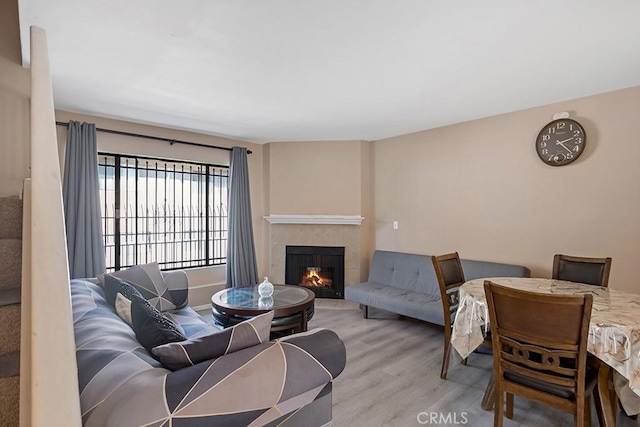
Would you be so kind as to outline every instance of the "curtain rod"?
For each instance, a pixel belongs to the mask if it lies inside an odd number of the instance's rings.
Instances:
[[[231,151],[231,148],[227,147],[217,146],[173,139],[169,138],[159,137],[135,133],[114,130],[96,127],[97,132],[109,133],[114,134],[140,138],[153,140],[167,142],[171,145],[176,144],[180,144],[200,147],[217,149]],[[61,126],[68,126],[69,122],[64,122],[56,121],[56,125]],[[251,154],[253,152],[247,149],[247,154]]]

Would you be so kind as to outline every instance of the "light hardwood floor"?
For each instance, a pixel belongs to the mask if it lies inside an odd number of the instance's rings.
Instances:
[[[460,358],[454,350],[451,357],[447,380],[441,380],[439,374],[442,357],[443,328],[370,308],[370,319],[363,319],[357,304],[342,300],[317,299],[315,314],[308,327],[333,329],[345,343],[347,351],[347,366],[333,383],[333,427],[370,426],[419,426],[418,416],[425,425],[446,425],[493,426],[493,412],[481,409],[481,401],[492,367],[492,356],[472,353],[466,366],[460,364]],[[573,416],[515,397],[514,420],[504,419],[504,427],[527,426],[573,426]],[[639,422],[620,415],[616,427],[640,426]],[[598,426],[597,416],[593,410],[592,425]]]

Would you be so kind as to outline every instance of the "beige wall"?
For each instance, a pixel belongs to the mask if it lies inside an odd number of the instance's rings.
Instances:
[[[29,174],[29,137],[30,115],[29,110],[30,88],[30,79],[29,70],[22,68],[21,63],[17,0],[2,0],[0,4],[0,153],[0,196],[20,194],[24,180]]]
[[[56,120],[65,122],[73,120],[95,123],[97,127],[206,144],[225,147],[240,146],[246,147],[253,152],[248,157],[254,230],[259,273],[265,271],[263,244],[263,191],[262,178],[263,172],[262,145],[253,144],[214,136],[122,121],[62,111],[56,111]],[[163,142],[98,132],[98,149],[107,152],[144,155],[165,158],[225,165],[229,165],[229,151],[177,144],[172,145]],[[211,295],[214,291],[223,288],[226,281],[226,266],[188,269],[190,288],[190,303],[196,306],[209,304]],[[64,146],[66,142],[66,127],[58,126],[58,140],[62,165],[64,156]]]
[[[359,141],[325,141],[323,142],[283,142],[270,144],[270,162],[269,179],[271,190],[269,196],[270,214],[305,215],[362,215],[362,160],[363,143]]]
[[[531,268],[533,276],[550,277],[553,255],[558,252],[580,256],[609,256],[613,258],[610,287],[640,293],[640,283],[635,266],[640,249],[640,144],[636,125],[640,117],[640,87],[622,90],[379,141],[373,143],[373,192],[375,215],[375,248],[429,254],[458,251],[463,258],[522,264]],[[534,148],[534,141],[540,129],[559,111],[567,111],[584,126],[587,134],[586,150],[575,163],[562,167],[550,167],[540,161]],[[393,220],[399,221],[399,230],[392,230]]]

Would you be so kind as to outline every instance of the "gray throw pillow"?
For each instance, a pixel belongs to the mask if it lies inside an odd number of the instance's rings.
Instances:
[[[115,306],[117,293],[130,300],[132,299],[134,294],[144,298],[137,288],[130,284],[125,280],[107,274],[104,278],[103,288],[107,302],[113,306]]]
[[[140,344],[150,353],[153,348],[164,344],[186,340],[181,326],[163,314],[149,303],[147,300],[135,294],[131,300],[130,310],[132,327]]]
[[[152,349],[153,354],[167,369],[176,370],[189,366],[265,342],[269,340],[271,324],[273,317],[273,310],[239,323],[232,327],[201,337],[165,344]]]
[[[177,309],[171,297],[166,283],[163,277],[157,262],[147,264],[134,266],[128,269],[119,271],[105,275],[104,280],[105,284],[108,276],[122,279],[136,288],[145,300],[162,312]]]

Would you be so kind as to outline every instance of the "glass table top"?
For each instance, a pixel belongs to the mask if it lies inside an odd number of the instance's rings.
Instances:
[[[260,297],[258,290],[258,286],[253,286],[234,288],[228,289],[215,296],[217,296],[220,303],[238,308],[282,308],[299,304],[311,298],[310,292],[301,287],[296,286],[274,285],[274,294],[270,297]]]

